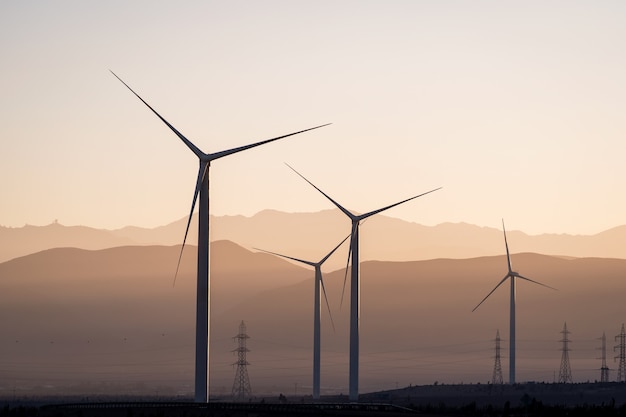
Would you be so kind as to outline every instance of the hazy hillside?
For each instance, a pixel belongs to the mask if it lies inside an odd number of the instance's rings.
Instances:
[[[179,382],[188,380],[188,367],[193,363],[195,304],[195,246],[186,249],[178,279],[173,287],[174,272],[180,247],[134,246],[92,251],[68,248],[54,249],[0,263],[0,331],[4,335],[0,344],[0,393],[10,385],[23,386],[65,384],[72,381],[165,383],[170,377]],[[248,296],[311,278],[309,272],[272,256],[252,253],[230,242],[220,241],[212,244],[211,312],[215,315],[244,301]],[[237,318],[230,325],[227,335],[236,334]]]
[[[502,230],[459,223],[446,223],[435,226],[425,226],[390,217],[379,215],[371,218],[361,226],[361,254],[363,260],[383,260],[400,261],[445,258],[467,258],[502,254],[504,250]],[[266,210],[251,217],[239,216],[221,216],[212,218],[211,241],[230,240],[250,249],[256,247],[310,260],[319,260],[350,232],[350,224],[343,214],[336,210],[329,210],[313,213],[288,213]],[[39,227],[8,228],[0,227],[0,261],[55,247],[75,247],[89,249],[97,249],[131,244],[144,245],[175,245],[181,243],[187,219],[183,218],[170,224],[152,229],[129,227],[112,231],[92,229],[85,227],[69,227],[56,224]],[[516,230],[512,221],[508,233],[512,252],[530,252],[565,256],[626,258],[626,226],[617,227],[592,236],[558,234],[528,235]],[[197,217],[194,217],[188,241],[194,245],[197,241]],[[339,268],[346,264],[340,256],[330,259],[328,267]]]
[[[175,287],[171,284],[179,247],[146,246],[90,251],[71,249],[49,250],[0,264],[0,373],[0,391],[34,386],[53,387],[79,381],[89,393],[90,384],[137,384],[139,391],[192,392],[195,300],[195,246],[185,253],[181,272]],[[361,376],[362,392],[412,384],[468,382],[486,382],[492,377],[495,330],[501,329],[503,373],[508,374],[508,284],[503,286],[473,314],[471,310],[506,274],[506,259],[502,256],[458,260],[446,259],[405,262],[366,262],[362,263]],[[212,272],[211,390],[215,393],[229,393],[234,377],[233,337],[242,319],[248,325],[249,373],[255,393],[309,391],[311,382],[313,287],[312,272],[266,254],[250,252],[230,242],[213,243]],[[560,332],[566,320],[570,330],[572,374],[577,382],[599,378],[599,338],[606,330],[609,351],[626,317],[623,295],[626,291],[626,259],[566,259],[526,253],[513,256],[513,268],[533,279],[558,288],[556,292],[528,282],[518,282],[518,379],[552,381],[560,364]],[[348,335],[348,302],[339,309],[344,273],[338,270],[325,276],[336,329],[334,333],[326,310],[323,316],[322,384],[324,392],[347,393]]]
[[[492,374],[496,330],[500,330],[502,341],[502,363],[505,379],[508,375],[509,284],[504,285],[475,312],[470,312],[506,274],[506,258],[500,256],[457,260],[439,260],[404,262],[366,262],[362,264],[361,309],[361,389],[371,391],[400,384],[426,384],[436,382],[488,382]],[[567,321],[571,341],[570,360],[575,381],[599,379],[600,336],[606,330],[610,360],[615,337],[626,318],[626,309],[622,301],[626,288],[626,260],[588,258],[570,260],[527,253],[513,256],[514,268],[527,276],[559,289],[555,291],[527,282],[517,282],[518,380],[553,381],[558,375],[563,324]],[[328,373],[342,369],[344,377],[331,380],[346,390],[348,321],[346,303],[342,312],[336,311],[337,334],[330,333],[326,324],[324,363]],[[309,310],[306,306],[298,310],[294,303],[287,318],[275,310],[267,322],[279,322],[287,329],[308,318]],[[250,330],[262,328],[262,336],[289,346],[285,334],[275,327],[265,328],[257,317],[248,320]],[[327,285],[334,306],[338,305],[344,273],[338,271],[327,275]],[[274,291],[275,300],[303,298],[310,289],[304,282],[297,286]],[[260,309],[267,298],[258,298],[247,301],[245,317]],[[608,365],[614,369],[617,365],[612,362]],[[283,354],[290,357],[287,348]]]

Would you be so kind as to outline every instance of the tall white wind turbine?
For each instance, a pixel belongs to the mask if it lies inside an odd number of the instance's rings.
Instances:
[[[322,125],[243,146],[214,153],[204,153],[167,121],[121,79],[111,71],[114,76],[123,84],[157,116],[160,120],[168,126],[199,159],[199,169],[193,198],[176,272],[178,272],[182,255],[196,203],[199,196],[198,248],[197,265],[197,298],[196,321],[196,348],[195,371],[195,401],[204,403],[208,402],[209,333],[209,302],[210,298],[209,239],[209,171],[211,162],[217,159],[274,141],[328,125]]]
[[[359,393],[359,336],[360,314],[360,272],[359,249],[359,228],[360,222],[374,215],[442,188],[440,187],[387,206],[370,212],[358,215],[354,214],[346,209],[330,197],[301,174],[292,167],[288,165],[286,165],[323,195],[350,219],[352,224],[351,231],[349,258],[351,253],[350,306],[350,342],[349,369],[349,401],[358,401]]]
[[[504,223],[503,219],[502,221],[508,268],[508,273],[476,307],[471,311],[473,312],[502,284],[508,279],[510,278],[510,317],[509,366],[509,384],[515,384],[516,380],[516,332],[515,327],[516,323],[515,308],[515,303],[516,299],[515,294],[515,279],[518,278],[555,290],[555,288],[549,286],[538,282],[523,276],[512,270],[512,266],[510,256]]]
[[[333,249],[318,262],[314,262],[296,258],[265,250],[256,248],[261,251],[308,265],[313,267],[315,271],[314,298],[314,343],[313,366],[313,399],[320,399],[320,381],[321,367],[320,363],[321,355],[321,314],[320,310],[321,302],[320,286],[323,293],[332,323],[332,316],[322,276],[321,268],[323,264],[350,236],[347,236]]]

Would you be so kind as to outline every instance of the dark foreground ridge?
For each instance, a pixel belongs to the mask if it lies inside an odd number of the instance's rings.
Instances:
[[[236,403],[217,402],[205,404],[173,402],[109,402],[107,403],[83,403],[46,405],[38,408],[35,415],[44,417],[69,416],[83,417],[96,416],[160,416],[164,417],[175,416],[184,416],[189,417],[200,416],[231,417],[242,416],[282,416],[286,417],[307,415],[350,416],[360,415],[373,416],[403,416],[416,413],[408,408],[387,404],[357,403]]]
[[[573,408],[591,405],[598,406],[612,405],[614,407],[626,407],[626,383],[611,382],[607,383],[540,383],[529,382],[510,385],[478,384],[447,384],[412,386],[403,388],[360,395],[360,401],[367,402],[391,403],[412,408],[416,406],[435,406],[442,404],[448,407],[462,407],[472,403],[481,408],[489,406],[503,408],[507,403],[511,407],[526,407],[533,403],[548,406]]]
[[[618,407],[612,404],[574,406],[576,407],[542,405],[541,401],[531,401],[527,405],[511,406],[508,402],[502,407],[495,407],[491,405],[480,407],[474,402],[459,407],[440,404],[436,406],[419,406],[408,408],[387,404],[361,403],[312,403],[288,404],[246,403],[212,403],[206,404],[175,402],[121,402],[58,404],[39,406],[21,406],[12,408],[7,404],[0,412],[0,417],[167,417],[173,416],[192,417],[262,417],[279,416],[283,417],[312,416],[361,416],[384,417],[405,417],[413,415],[424,417],[483,416],[548,416],[552,417],[569,416],[592,416],[596,417],[611,416],[626,416],[626,404]]]
[[[360,403],[350,403],[345,396],[324,396],[320,402],[313,401],[310,396],[278,397],[269,397],[255,401],[236,403],[216,398],[207,404],[190,402],[183,398],[102,397],[97,400],[72,397],[35,397],[9,400],[0,398],[0,417],[163,417],[178,416],[183,417],[210,416],[214,417],[327,416],[403,416],[418,415],[423,417],[440,416],[626,416],[626,383],[586,383],[568,384],[546,383],[525,383],[510,385],[470,384],[444,384],[417,386],[360,395]]]

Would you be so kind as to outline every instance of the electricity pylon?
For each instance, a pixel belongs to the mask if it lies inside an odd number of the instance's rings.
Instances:
[[[606,362],[606,337],[604,331],[603,334],[601,338],[602,344],[601,348],[602,354],[601,358],[602,362],[601,369],[600,367],[601,373],[600,383],[605,383],[609,382],[609,369]]]
[[[562,344],[562,355],[558,383],[573,383],[570,364],[569,359],[569,348],[568,346],[570,341],[568,338],[568,334],[570,333],[567,329],[566,323],[564,323],[563,331],[562,329],[561,333],[563,334]]]
[[[495,360],[492,379],[492,384],[497,385],[495,384],[503,385],[503,379],[501,363],[500,345],[501,339],[500,340],[499,329],[497,332],[495,342]]]
[[[247,363],[246,355],[249,350],[246,345],[246,342],[249,337],[246,333],[246,327],[244,322],[242,319],[239,329],[239,334],[232,339],[237,340],[238,348],[232,351],[237,353],[238,360],[232,365],[237,365],[234,383],[233,382],[232,393],[233,400],[242,401],[252,396],[251,389],[247,368],[248,362]]]
[[[621,332],[619,335],[615,336],[615,341],[619,340],[619,344],[614,347],[614,350],[619,347],[619,355],[614,358],[615,359],[619,358],[618,374],[617,378],[617,382],[626,382],[626,332],[623,324],[622,323]]]

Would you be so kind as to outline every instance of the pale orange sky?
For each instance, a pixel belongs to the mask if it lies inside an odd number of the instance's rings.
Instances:
[[[287,161],[343,205],[358,211],[368,211],[439,186],[444,190],[389,211],[389,215],[428,225],[461,221],[498,228],[503,216],[510,228],[532,233],[595,233],[626,222],[625,172],[623,157],[626,128],[626,54],[624,50],[626,5],[619,1],[560,1],[553,2],[441,1],[198,2],[104,2],[88,4],[75,1],[29,3],[4,1],[0,6],[0,49],[3,59],[0,81],[0,193],[0,225],[11,226],[59,222],[109,228],[127,225],[157,226],[180,218],[189,211],[198,163],[190,151],[107,71],[112,69],[200,148],[211,153],[331,121],[334,125],[212,163],[212,213],[250,215],[267,208],[288,211],[318,211],[332,206],[282,164]]]

